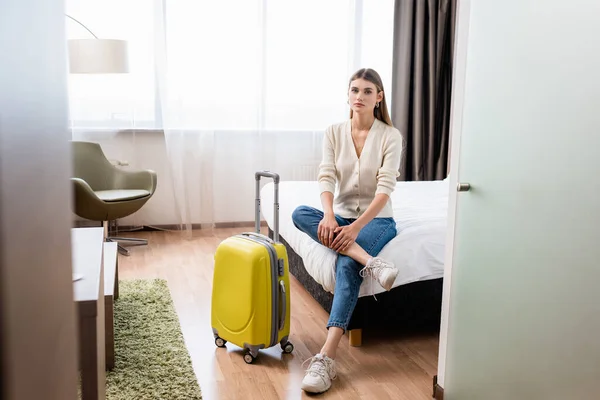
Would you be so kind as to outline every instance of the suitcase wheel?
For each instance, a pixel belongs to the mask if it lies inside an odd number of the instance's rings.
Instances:
[[[291,342],[287,342],[282,348],[284,353],[288,354],[293,352],[294,348],[293,344]]]
[[[247,350],[243,357],[245,362],[248,364],[249,364],[253,363],[256,358],[251,354],[250,350]]]
[[[215,339],[215,343],[217,347],[225,347],[225,345],[227,342],[223,339],[219,337],[218,337],[216,338]]]

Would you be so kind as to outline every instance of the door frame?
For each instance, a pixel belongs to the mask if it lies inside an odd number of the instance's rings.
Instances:
[[[458,193],[456,189],[459,182],[459,171],[460,149],[464,103],[465,86],[467,65],[467,55],[471,0],[457,0],[455,32],[455,47],[453,64],[452,93],[450,117],[450,160],[448,208],[446,237],[442,305],[438,357],[438,373],[434,378],[433,384],[434,390],[434,398],[443,400],[443,393],[445,374],[445,365],[447,349],[447,340],[451,283],[452,279],[452,269],[454,253],[454,243],[457,197]]]

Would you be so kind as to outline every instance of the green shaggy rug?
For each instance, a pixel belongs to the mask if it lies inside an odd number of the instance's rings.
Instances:
[[[184,342],[176,312],[165,280],[123,280],[119,282],[119,297],[114,306],[115,342],[115,368],[107,373],[106,400],[154,399],[184,399],[189,400],[202,399],[201,391],[194,373],[190,357]]]

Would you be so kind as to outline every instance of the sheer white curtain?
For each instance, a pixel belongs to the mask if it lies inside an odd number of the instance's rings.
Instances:
[[[72,78],[72,111],[72,116],[80,126],[90,125],[108,128],[126,125],[136,130],[153,129],[163,130],[169,165],[168,189],[172,194],[177,224],[188,232],[199,224],[211,225],[237,215],[231,197],[253,186],[254,169],[271,168],[285,169],[285,162],[296,162],[292,153],[289,157],[278,154],[280,148],[294,148],[294,143],[348,117],[347,93],[348,77],[360,67],[372,67],[380,73],[386,86],[391,88],[394,0],[302,0],[152,0],[111,0],[101,2],[79,2],[69,11],[95,26],[101,26],[110,36],[130,39],[131,73],[126,76]],[[253,197],[243,204],[253,210]],[[107,37],[101,30],[97,35]]]

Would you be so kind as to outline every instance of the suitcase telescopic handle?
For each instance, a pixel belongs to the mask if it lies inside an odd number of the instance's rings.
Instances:
[[[255,173],[256,186],[255,209],[255,231],[260,234],[260,207],[261,203],[260,196],[260,181],[261,177],[265,177],[272,178],[274,182],[274,234],[273,238],[275,242],[279,242],[279,203],[278,199],[279,185],[280,178],[278,174],[268,171],[259,171]]]

